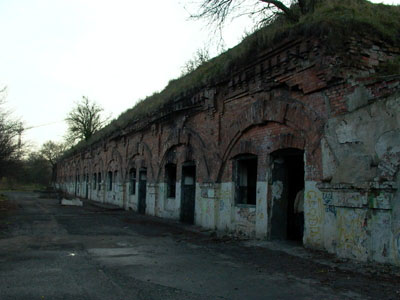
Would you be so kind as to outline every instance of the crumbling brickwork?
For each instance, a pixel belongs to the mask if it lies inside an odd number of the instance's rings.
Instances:
[[[110,137],[64,159],[57,165],[57,185],[69,193],[152,215],[192,222],[201,226],[234,234],[266,239],[283,239],[294,238],[297,224],[292,202],[299,191],[304,190],[304,228],[301,239],[305,246],[323,249],[347,257],[400,264],[400,196],[397,191],[399,186],[400,129],[400,76],[379,76],[379,65],[400,53],[399,49],[376,41],[352,38],[344,42],[344,50],[337,52],[327,49],[323,39],[288,40],[265,51],[244,68],[239,69],[220,82],[196,92],[188,92],[164,109],[138,121]],[[176,176],[169,170],[176,182],[166,179],[166,165],[176,166]],[[174,184],[175,197],[167,197],[168,184]]]

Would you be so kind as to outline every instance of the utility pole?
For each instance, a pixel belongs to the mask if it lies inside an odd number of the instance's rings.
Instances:
[[[18,146],[19,156],[21,156],[22,152],[21,147],[22,149],[22,133],[25,131],[36,128],[50,125],[62,122],[65,120],[62,121],[59,121],[43,124],[35,126],[24,127],[22,122],[19,123],[19,127],[17,131],[18,133]]]
[[[22,122],[20,122],[19,125],[19,127],[17,131],[18,131],[18,157],[21,157],[22,152],[21,147],[22,149],[22,133],[25,129]]]

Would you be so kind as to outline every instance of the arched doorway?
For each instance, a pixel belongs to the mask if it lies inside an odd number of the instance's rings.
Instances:
[[[274,151],[271,155],[272,164],[271,177],[272,215],[271,213],[271,229],[270,233],[271,239],[281,239],[302,241],[304,228],[304,164],[304,150],[291,148]]]

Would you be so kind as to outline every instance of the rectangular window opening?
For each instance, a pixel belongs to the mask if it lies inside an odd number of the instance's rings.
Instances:
[[[235,186],[236,194],[235,196],[237,204],[241,204],[256,205],[256,195],[257,173],[257,156],[253,155],[249,156],[242,157],[237,159],[236,162]]]
[[[176,175],[177,171],[176,164],[167,164],[165,168],[165,174],[167,186],[167,197],[170,198],[175,198],[176,196]]]

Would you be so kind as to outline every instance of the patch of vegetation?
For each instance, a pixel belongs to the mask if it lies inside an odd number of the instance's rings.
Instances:
[[[324,37],[328,46],[334,51],[340,51],[343,47],[343,41],[346,37],[358,35],[381,39],[392,44],[400,44],[400,6],[395,6],[379,4],[373,4],[365,0],[324,0],[319,3],[313,12],[301,17],[297,23],[289,22],[283,15],[279,15],[267,26],[263,27],[244,39],[240,44],[215,58],[204,63],[194,71],[177,79],[171,80],[163,91],[154,94],[140,101],[133,107],[124,112],[107,126],[95,134],[87,142],[82,142],[66,153],[67,156],[86,147],[110,136],[115,132],[124,128],[140,119],[148,117],[186,95],[190,95],[207,86],[226,80],[232,72],[254,60],[258,53],[273,46],[284,38],[295,38],[303,36],[309,36]],[[388,64],[388,71],[392,72],[396,70],[399,62],[395,61],[392,65]],[[299,8],[293,7],[294,10]]]
[[[336,46],[340,46],[342,40],[349,35],[357,35],[376,38],[379,38],[390,43],[398,44],[400,40],[400,6],[396,6],[380,4],[373,4],[368,1],[362,0],[333,0],[331,1],[325,1],[320,4],[313,14],[307,15],[300,20],[299,25],[306,27],[315,27],[316,24],[321,26],[319,30],[328,34],[328,41],[333,42]]]
[[[400,73],[400,56],[398,56],[393,59],[382,63],[381,63],[379,67],[379,75],[387,76],[394,75],[399,75]]]
[[[13,179],[5,177],[2,177],[0,181],[0,191],[9,191],[13,190],[18,191],[28,191],[41,190],[45,188],[45,186],[44,185],[36,184],[22,184]]]

